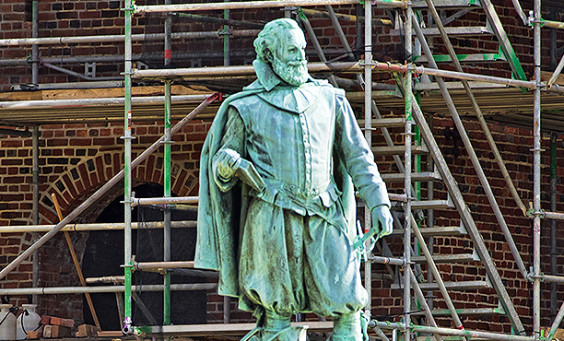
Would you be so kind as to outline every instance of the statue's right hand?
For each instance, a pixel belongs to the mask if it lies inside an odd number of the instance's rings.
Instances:
[[[225,180],[231,179],[234,175],[237,169],[236,165],[240,158],[241,158],[239,153],[232,149],[221,149],[215,156],[214,163],[216,167],[218,175]]]

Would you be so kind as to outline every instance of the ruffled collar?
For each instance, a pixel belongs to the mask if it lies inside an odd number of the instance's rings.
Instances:
[[[257,75],[257,80],[245,88],[245,90],[250,90],[263,88],[265,91],[258,94],[259,97],[270,104],[280,109],[300,114],[306,110],[315,102],[321,91],[321,86],[329,83],[325,80],[319,80],[309,77],[307,82],[299,86],[292,86],[282,81],[274,72],[268,64],[258,60],[254,60],[253,66]]]

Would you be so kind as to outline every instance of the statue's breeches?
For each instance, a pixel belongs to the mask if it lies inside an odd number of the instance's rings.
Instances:
[[[366,290],[362,287],[359,270],[359,261],[352,249],[351,242],[346,233],[346,223],[338,202],[331,209],[331,223],[317,215],[300,215],[292,211],[275,206],[257,198],[253,198],[248,209],[241,242],[241,255],[239,265],[239,282],[241,290],[240,308],[252,311],[257,305],[284,315],[300,312],[313,312],[321,316],[336,316],[355,312],[363,308],[368,298]]]

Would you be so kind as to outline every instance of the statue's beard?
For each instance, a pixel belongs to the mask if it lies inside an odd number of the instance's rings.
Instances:
[[[304,84],[307,80],[309,76],[307,66],[307,61],[288,62],[287,64],[281,61],[275,57],[272,63],[273,71],[284,81],[289,84],[293,86],[298,86]]]

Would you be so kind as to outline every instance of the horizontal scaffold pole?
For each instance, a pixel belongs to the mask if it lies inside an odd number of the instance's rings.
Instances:
[[[123,230],[125,223],[91,223],[89,224],[68,224],[60,231],[65,232],[75,232],[98,231]],[[20,225],[16,226],[0,226],[0,233],[21,233],[44,232],[48,232],[53,229],[56,225]],[[158,229],[163,228],[164,222],[156,222],[132,223],[132,229]],[[192,228],[196,227],[196,221],[174,221],[170,223],[172,228]]]
[[[146,198],[132,198],[132,206],[155,205],[178,204],[198,204],[199,200],[199,196],[189,196],[185,197],[168,197]],[[390,200],[395,201],[399,201],[406,202],[406,196],[402,194],[388,193]]]
[[[9,272],[16,268],[19,264],[32,255],[33,252],[43,245],[53,237],[65,226],[71,222],[81,214],[86,209],[107,193],[111,188],[124,178],[125,171],[123,169],[111,179],[69,214],[52,229],[31,245],[10,263],[0,271],[0,279],[4,278]],[[208,98],[173,127],[170,134],[174,134],[181,130],[190,120],[219,98],[220,94],[214,94]],[[147,157],[160,148],[164,139],[165,138],[161,137],[134,160],[131,164],[131,168],[135,167],[145,160]]]
[[[541,275],[543,281],[545,282],[564,283],[564,276],[554,275],[549,275],[543,274],[545,275]]]
[[[0,39],[0,46],[14,46],[37,45],[54,45],[79,44],[113,42],[123,42],[126,35],[97,35],[95,36],[83,36],[61,37],[33,38]],[[196,39],[223,38],[225,34],[219,30],[217,31],[195,32],[182,32],[172,33],[171,39]],[[132,41],[141,41],[164,40],[164,33],[155,33],[153,34],[136,34],[132,35]],[[243,37],[256,36],[260,30],[231,30],[228,34],[233,37]]]
[[[142,270],[168,269],[181,268],[194,268],[194,261],[169,261],[167,262],[135,262],[134,265],[135,269]]]
[[[542,22],[542,26],[555,29],[564,29],[564,22],[554,21],[548,20],[544,20],[543,18]]]
[[[369,260],[374,263],[383,264],[387,264],[399,266],[403,266],[407,264],[406,263],[405,259],[401,258],[395,258],[376,256],[370,256]]]
[[[462,330],[446,328],[415,325],[411,325],[409,329],[414,332],[419,332],[434,333],[444,335],[461,336],[471,338],[481,338],[490,340],[513,341],[532,341],[536,339],[534,337],[502,334],[482,331],[468,330],[466,329]],[[382,329],[394,329],[405,330],[405,325],[402,323],[393,323],[387,322],[371,321],[372,324]]]
[[[560,212],[543,212],[544,218],[558,220],[564,220],[564,213]]]
[[[198,204],[199,198],[198,196],[189,196],[185,197],[169,197],[147,198],[132,198],[132,206],[155,205],[178,204]]]
[[[98,105],[124,105],[125,101],[124,97],[117,97],[113,98],[95,98],[73,99],[47,100],[13,101],[0,102],[0,109],[24,109],[45,108],[74,107]],[[180,104],[185,103],[200,103],[212,95],[182,95],[172,96],[171,99],[172,103]],[[147,105],[164,104],[165,96],[148,96],[146,97],[133,97],[131,102],[135,105]]]
[[[536,89],[536,83],[532,81],[525,81],[499,77],[443,70],[428,68],[421,66],[414,66],[412,67],[402,64],[372,62],[372,69],[381,71],[405,73],[409,70],[417,74],[423,74],[440,77],[506,85],[508,86],[521,87],[529,89]],[[256,74],[252,65],[246,66],[225,66],[193,68],[163,69],[137,70],[133,70],[132,78],[171,78],[180,77],[190,79],[206,79],[212,77],[224,77],[247,76]],[[363,64],[360,62],[338,62],[336,63],[312,63],[308,64],[308,68],[311,73],[358,73],[363,71]]]
[[[124,286],[113,286],[72,287],[50,287],[28,288],[16,288],[0,289],[0,295],[22,295],[35,294],[39,295],[46,294],[72,294],[95,293],[115,293],[124,292]],[[171,284],[171,290],[178,291],[214,290],[215,290],[218,284],[212,283],[196,283],[192,284]],[[131,289],[133,291],[164,291],[164,285],[145,285],[137,286],[133,285]]]
[[[270,8],[294,6],[304,6],[337,5],[354,5],[359,4],[359,0],[274,0],[272,1],[254,1],[232,2],[202,3],[183,4],[173,5],[157,5],[135,6],[134,9],[136,13],[161,12],[176,12],[189,11],[212,10],[241,9],[251,9]],[[400,1],[388,0],[386,1],[371,1],[377,5],[392,7],[407,8],[407,1]]]

